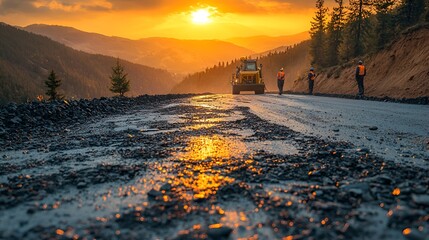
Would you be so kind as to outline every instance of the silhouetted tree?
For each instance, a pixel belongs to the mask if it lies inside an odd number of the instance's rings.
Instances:
[[[399,22],[402,27],[407,27],[417,23],[420,19],[422,15],[425,11],[425,0],[403,0],[402,3],[399,8]]]
[[[366,53],[367,49],[366,45],[370,36],[371,24],[370,20],[372,3],[370,0],[350,0],[349,6],[348,23],[347,21],[346,34],[347,38],[346,43],[350,45],[344,50],[349,51],[344,54],[348,57],[346,58],[360,56],[365,53]]]
[[[63,97],[62,95],[58,93],[58,89],[61,85],[61,81],[56,75],[54,71],[52,70],[48,77],[48,78],[45,82],[45,84],[48,89],[46,92],[46,95],[48,95],[50,101],[60,100],[64,98]]]
[[[331,14],[331,19],[328,24],[327,33],[327,66],[331,66],[339,64],[340,47],[343,41],[343,31],[345,19],[345,10],[343,0],[334,0],[338,4],[336,8],[335,6]]]
[[[425,21],[428,22],[429,22],[429,0],[426,0],[426,8]]]
[[[373,3],[376,9],[376,15],[377,23],[376,30],[375,35],[376,33],[376,39],[377,49],[382,49],[386,44],[390,43],[395,35],[395,24],[393,10],[396,0],[380,0]]]
[[[311,38],[311,54],[313,58],[313,63],[321,66],[325,66],[325,62],[326,57],[324,49],[325,49],[325,45],[326,23],[326,14],[328,9],[324,7],[324,0],[316,0],[316,9],[315,16],[311,22],[311,28],[310,32]]]
[[[128,73],[124,73],[124,69],[123,67],[120,63],[118,58],[116,62],[116,66],[112,67],[112,75],[110,76],[111,84],[110,91],[114,92],[112,93],[118,93],[121,97],[125,96],[123,95],[130,90],[130,82],[127,78]]]

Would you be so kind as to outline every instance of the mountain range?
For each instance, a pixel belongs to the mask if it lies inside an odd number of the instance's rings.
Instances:
[[[218,40],[182,40],[170,38],[146,38],[137,40],[133,40],[119,37],[111,37],[95,33],[90,33],[82,31],[69,27],[46,25],[39,25],[31,25],[23,28],[24,30],[49,37],[53,40],[64,44],[75,49],[91,53],[100,54],[123,58],[129,61],[157,68],[165,69],[171,72],[181,74],[187,74],[203,70],[220,62],[225,62],[240,58],[240,57],[254,55],[258,53],[282,46],[287,46],[295,44],[309,38],[308,32],[290,36],[273,37],[263,36],[228,39],[224,41]]]
[[[157,68],[165,69],[171,72],[182,74],[198,71],[222,61],[227,61],[242,56],[247,56],[255,53],[254,51],[235,45],[231,43],[217,40],[182,40],[170,38],[147,38],[138,40],[134,40],[117,37],[111,37],[99,34],[85,32],[72,28],[68,27],[44,25],[31,25],[24,28],[24,30],[49,37],[53,40],[64,44],[75,49],[91,53],[107,55],[122,58],[127,60],[133,62]]]
[[[4,103],[10,101],[21,102],[34,99],[39,95],[43,95],[46,91],[44,83],[52,69],[62,81],[60,91],[68,98],[90,98],[106,96],[112,96],[109,90],[110,82],[109,76],[112,72],[111,67],[116,64],[116,58],[107,56],[91,54],[76,50],[45,37],[22,30],[0,22],[0,37],[1,41],[0,48],[0,102]],[[155,94],[168,93],[173,86],[179,81],[178,76],[172,74],[165,70],[157,69],[129,62],[124,60],[120,60],[126,71],[131,82],[131,90],[128,95]]]

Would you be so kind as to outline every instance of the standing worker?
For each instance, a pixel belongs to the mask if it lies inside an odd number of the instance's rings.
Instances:
[[[283,94],[283,90],[285,79],[285,77],[284,68],[281,68],[277,75],[278,87],[279,91],[279,95],[282,95]]]
[[[356,75],[355,75],[359,91],[358,94],[359,99],[364,97],[364,78],[366,75],[366,67],[364,66],[362,61],[359,61],[359,64],[357,68],[356,69]]]
[[[314,68],[312,67],[311,66],[310,71],[308,75],[309,91],[309,95],[312,95],[313,93],[314,83],[316,76],[315,71],[314,73]]]

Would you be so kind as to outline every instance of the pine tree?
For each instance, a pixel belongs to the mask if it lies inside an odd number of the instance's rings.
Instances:
[[[327,33],[327,66],[333,66],[339,64],[340,47],[343,41],[343,31],[345,19],[345,10],[343,0],[334,0],[339,5],[336,7],[334,7],[331,15],[331,19],[328,24]]]
[[[425,21],[428,22],[429,22],[429,0],[427,0],[426,3],[426,10]]]
[[[371,16],[371,9],[372,4],[371,0],[350,0],[349,12],[347,28],[347,33],[349,38],[348,41],[351,46],[348,47],[351,52],[346,54],[352,57],[362,56],[367,50],[367,44],[371,29],[371,25],[369,17]]]
[[[57,77],[53,69],[48,77],[48,80],[45,81],[45,84],[48,89],[46,93],[49,97],[49,100],[52,101],[59,100],[63,99],[63,96],[57,92],[58,87],[62,86],[61,85],[61,80],[58,78]]]
[[[121,97],[125,96],[123,95],[130,90],[130,82],[127,78],[128,73],[124,73],[124,69],[123,67],[120,63],[118,58],[116,62],[116,66],[112,68],[112,75],[110,76],[111,84],[110,91],[114,93],[118,93]]]
[[[395,35],[395,24],[393,12],[393,8],[395,4],[396,0],[379,0],[374,3],[376,10],[377,27],[376,28],[376,42],[377,46],[376,46],[378,50],[383,48],[386,44],[390,43]]]
[[[426,12],[424,20],[427,22],[429,22],[429,0],[426,0]]]
[[[316,7],[317,9],[311,25],[310,36],[311,34],[311,54],[313,58],[313,63],[319,66],[324,67],[326,64],[325,43],[326,33],[326,14],[328,9],[324,7],[324,0],[316,0]]]
[[[422,15],[425,11],[425,0],[403,0],[401,5],[399,8],[399,22],[402,27],[406,27],[411,26],[415,24],[420,20]]]

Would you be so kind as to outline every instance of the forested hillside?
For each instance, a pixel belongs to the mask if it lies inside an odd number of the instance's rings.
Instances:
[[[109,91],[111,67],[115,65],[116,59],[111,57],[90,54],[74,50],[50,39],[21,30],[3,23],[0,23],[0,96],[0,103],[12,101],[20,102],[34,99],[39,95],[44,95],[45,90],[44,82],[52,69],[62,81],[61,92],[67,98],[90,98],[113,95]],[[168,93],[177,80],[173,75],[166,71],[135,64],[120,60],[131,81],[131,90],[127,95],[155,94]]]
[[[309,41],[306,41],[291,47],[282,52],[277,52],[271,53],[259,59],[259,63],[263,63],[263,78],[269,91],[275,91],[277,87],[276,77],[277,73],[281,67],[285,67],[286,77],[285,89],[290,89],[295,81],[304,74],[306,70],[310,67]],[[229,63],[222,63],[211,68],[206,69],[206,71],[196,73],[188,76],[171,91],[174,93],[201,93],[205,92],[220,93],[231,93],[231,77],[237,67],[241,64],[239,60],[235,60]]]
[[[324,0],[315,0],[316,11],[311,26],[311,52],[313,64],[320,68],[324,68],[343,64],[353,59],[374,54],[384,49],[399,37],[403,31],[417,24],[421,24],[429,21],[429,0],[381,0],[377,1],[371,0],[335,0],[335,6],[331,9],[327,8]]]
[[[367,75],[365,79],[365,94],[369,96],[401,98],[429,97],[429,73],[428,69],[429,55],[429,0],[383,0],[379,1],[365,0],[355,0],[351,1],[335,0],[336,6],[330,11],[324,6],[325,0],[316,0],[316,12],[312,22],[311,37],[311,45],[310,49],[312,61],[320,75],[315,82],[315,92],[319,93],[340,94],[357,94],[355,75],[356,67],[359,60],[363,60],[367,70]],[[307,91],[308,85],[306,77],[294,84],[293,91],[302,92]]]
[[[408,98],[429,97],[429,70],[428,66],[429,60],[429,24],[410,29],[399,36],[399,38],[391,45],[382,50],[376,54],[363,58],[365,64],[367,68],[367,75],[365,79],[366,96],[401,98]],[[329,68],[321,72],[316,80],[314,92],[318,93],[339,94],[347,94],[354,95],[358,92],[355,78],[355,74],[357,63],[352,62],[345,64]],[[300,92],[307,92],[308,86],[308,82],[306,77],[294,83],[293,91]]]

